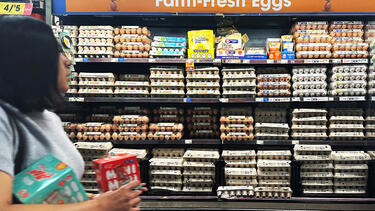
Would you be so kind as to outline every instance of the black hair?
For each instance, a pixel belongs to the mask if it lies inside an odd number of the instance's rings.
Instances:
[[[42,111],[46,109],[53,109],[64,101],[58,90],[58,71],[59,53],[58,44],[50,26],[36,19],[25,16],[1,16],[0,22],[0,99],[12,105],[25,113],[35,111]]]

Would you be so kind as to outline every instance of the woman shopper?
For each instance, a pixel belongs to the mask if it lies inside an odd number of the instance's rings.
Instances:
[[[49,154],[53,155],[70,166],[78,177],[82,176],[84,169],[84,161],[64,132],[60,118],[50,110],[64,103],[61,95],[69,89],[68,83],[69,67],[73,64],[59,50],[57,42],[50,27],[44,23],[28,17],[14,16],[2,16],[0,20],[0,143],[0,210],[13,211],[19,210],[28,211],[45,211],[49,210],[60,211],[135,211],[140,209],[136,206],[140,201],[139,195],[147,189],[132,190],[140,184],[134,181],[113,192],[108,192],[88,201],[80,203],[63,205],[34,205],[18,204],[12,197],[12,183],[15,175]]]

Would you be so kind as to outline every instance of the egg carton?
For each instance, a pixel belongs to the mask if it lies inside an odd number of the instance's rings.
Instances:
[[[271,133],[257,132],[255,135],[255,136],[258,140],[262,140],[266,139],[270,140],[274,140],[278,139],[283,140],[287,140],[289,137],[288,133]]]
[[[367,178],[358,178],[356,179],[352,178],[346,179],[339,178],[335,178],[334,181],[334,186],[339,187],[366,187],[367,185]]]
[[[303,51],[331,51],[332,47],[332,44],[328,43],[299,43],[295,45],[296,52]]]
[[[127,45],[139,45],[137,46],[143,45],[145,49],[143,50],[149,51],[151,48],[150,43],[151,45],[151,41],[149,37],[145,35],[129,34],[123,34],[121,35],[115,35],[113,38],[114,43],[118,44]]]
[[[272,179],[275,180],[283,180],[290,179],[291,174],[290,171],[266,171],[258,168],[257,173],[257,177],[259,181],[260,179],[267,180]]]
[[[322,74],[326,73],[327,69],[327,67],[325,66],[294,66],[292,70],[294,76],[295,75],[303,75],[318,74],[322,73]]]
[[[289,171],[291,167],[291,161],[289,160],[280,160],[262,159],[258,159],[257,165],[258,169],[272,171]]]
[[[129,153],[127,154],[132,154],[137,156],[137,159],[145,159],[148,153],[146,149],[128,149],[118,148],[114,148],[109,151],[109,155],[112,156],[122,154]]]
[[[371,160],[370,156],[366,153],[363,151],[334,151],[332,154],[333,159],[338,162],[343,161],[347,162],[352,161],[356,162],[357,161],[366,161]]]
[[[182,191],[185,192],[212,192],[212,187],[196,187],[184,186]]]
[[[250,124],[226,124],[228,125],[222,124],[220,127],[220,131],[221,133],[228,132],[226,133],[233,132],[253,132],[253,126]]]
[[[255,168],[239,168],[225,167],[224,172],[225,170],[225,178],[228,179],[256,179],[257,175],[257,172]]]
[[[147,41],[147,37],[146,40],[144,40],[140,37],[137,38],[128,38],[129,42],[124,42],[118,43],[114,46],[116,51],[122,53],[126,52],[126,50],[130,51],[149,52],[150,48],[150,46]],[[126,39],[124,38],[120,38],[120,40],[122,39]],[[130,42],[130,40],[133,41],[135,42]],[[116,39],[115,43],[117,41]]]
[[[333,194],[334,192],[333,193],[333,188],[304,188],[303,190],[303,194],[311,194],[315,195],[328,194]]]
[[[198,88],[187,88],[187,90],[186,95],[190,97],[219,97],[221,94],[219,88],[206,88],[200,87]]]
[[[127,88],[116,88],[114,92],[115,97],[116,96],[131,97],[148,97],[149,93],[148,88],[138,88],[140,87],[135,88],[131,88],[125,87]]]
[[[290,159],[292,155],[290,151],[288,150],[265,150],[267,151],[262,150],[258,150],[257,153],[257,158],[260,159],[273,159],[284,160],[288,160]]]
[[[78,38],[78,42],[77,46],[83,46],[104,47],[114,47],[113,42],[114,41],[110,38]]]
[[[109,152],[113,147],[112,143],[108,142],[77,142],[73,145],[84,155],[105,155],[109,153]]]
[[[364,120],[363,116],[356,115],[352,113],[348,113],[353,116],[347,116],[335,115],[331,113],[329,114],[333,116],[330,117],[330,123],[333,124],[361,124],[363,125]]]
[[[290,187],[256,187],[255,190],[255,197],[259,198],[261,197],[280,198],[291,198],[292,194],[292,191]]]
[[[252,141],[254,139],[254,135],[252,133],[246,132],[231,132],[227,133],[222,133],[220,137],[222,141],[240,141]]]
[[[214,181],[210,178],[206,178],[202,179],[198,178],[184,178],[183,183],[184,181],[184,185],[192,187],[212,187],[214,183]]]
[[[363,37],[364,33],[365,32],[361,29],[357,29],[359,28],[355,29],[332,29],[330,32],[330,36],[335,37]]]
[[[320,29],[308,30],[304,29],[306,30],[297,29],[299,30],[295,30],[294,33],[293,32],[295,38],[300,37],[298,36],[311,35],[323,35],[328,34],[328,31],[324,29]]]
[[[98,25],[96,26],[80,26],[79,28],[80,32],[82,30],[88,30],[86,31],[95,30],[113,30],[113,27],[108,25]]]
[[[360,178],[366,178],[368,177],[368,173],[367,171],[365,172],[335,172],[334,177],[338,179],[343,179]]]
[[[149,57],[149,53],[145,51],[137,50],[124,50],[120,51],[115,51],[113,54],[114,57],[117,58],[147,58]]]
[[[184,122],[185,118],[183,116],[174,114],[162,114],[158,115],[155,115],[153,118],[154,122]]]
[[[290,185],[290,180],[264,180],[260,179],[258,182],[258,186],[263,187],[289,187]]]
[[[178,192],[182,191],[182,187],[178,187],[164,186],[150,186],[150,189],[153,190],[159,189],[160,190],[166,190]]]
[[[184,169],[186,170],[203,171],[207,170],[208,171],[212,171],[216,168],[215,167],[214,163],[210,162],[199,162],[189,161],[185,161],[183,164]]]
[[[214,162],[219,159],[220,155],[219,155],[218,151],[213,150],[203,149],[198,150],[188,149],[185,153],[183,157],[184,157],[185,161],[200,162]]]
[[[360,172],[367,171],[368,169],[368,165],[366,164],[335,164],[335,171],[338,172],[355,172],[353,171]]]
[[[375,124],[371,124],[367,123],[365,128],[367,132],[374,132],[375,130]]]
[[[313,152],[321,154],[331,154],[332,150],[332,149],[330,145],[299,145],[299,144],[294,146],[294,151],[300,155],[304,155],[304,154]]]
[[[333,185],[333,183],[331,179],[321,180],[317,180],[313,179],[315,180],[302,180],[302,185],[304,188],[308,187],[312,188],[310,187],[332,187]]]
[[[340,51],[367,51],[369,47],[369,44],[365,43],[335,43],[333,47],[333,52]]]
[[[142,140],[144,141],[145,140],[148,138],[146,133],[136,132],[121,132],[119,133],[114,133],[112,134],[112,138],[113,140],[117,140],[122,141],[120,140],[128,141],[128,140],[132,141],[137,140],[137,141]],[[116,136],[117,134],[117,138]]]
[[[92,182],[93,181],[81,181],[81,182],[84,187],[86,191],[98,191],[99,193],[98,185],[96,181]]]
[[[309,90],[313,91],[318,90],[322,90],[326,92],[327,84],[325,81],[312,81],[314,82],[309,81],[305,82],[305,81],[303,82],[297,82],[293,83],[293,88],[295,91],[300,90]]]
[[[330,139],[334,140],[338,139],[351,140],[360,140],[364,139],[364,133],[362,132],[331,132],[329,135]]]
[[[333,132],[363,132],[364,128],[363,124],[335,124],[331,123],[329,127],[330,131]]]
[[[293,29],[298,30],[317,30],[315,29],[322,30],[322,29],[324,30],[328,29],[328,22],[324,21],[314,21],[312,22],[299,22],[295,23],[293,27],[292,28],[292,32],[293,30]]]
[[[355,72],[351,73],[336,73],[332,74],[331,78],[330,78],[332,82],[341,81],[366,81],[367,75],[365,72]]]
[[[318,81],[316,82],[325,81],[327,77],[328,76],[324,73],[313,73],[311,74],[293,74],[292,79],[293,82],[311,82]]]
[[[254,188],[251,186],[219,186],[217,192],[217,196],[220,198],[225,199],[229,199],[237,197],[250,197],[254,196]]]
[[[353,89],[366,89],[367,83],[366,81],[339,81],[335,82],[331,82],[330,84],[330,88],[334,90],[338,90]]]
[[[205,130],[209,130],[218,131],[218,127],[219,128],[217,124],[216,123],[206,122],[196,122],[192,123],[189,123],[187,127],[190,131]]]
[[[368,54],[369,55],[367,51],[334,51],[332,55],[332,56],[334,59],[341,58],[341,59],[345,58],[349,59],[349,58],[353,59],[358,58],[368,58]]]
[[[299,59],[330,59],[332,57],[332,53],[329,51],[300,51],[296,53],[296,58]]]
[[[225,161],[226,165],[226,167],[235,168],[255,168],[257,164],[256,160],[254,159],[252,160],[227,160]]]
[[[111,39],[111,43],[114,37],[112,33],[111,32],[101,31],[93,31],[89,32],[91,31],[86,32],[80,31],[79,34],[78,39],[81,38],[92,38],[107,39],[107,40]]]
[[[80,58],[112,58],[113,54],[113,51],[111,50],[101,50],[103,49],[97,50],[97,49],[95,50],[88,50],[78,51],[76,54],[77,57]]]
[[[155,168],[160,168],[167,167],[171,168],[180,169],[183,167],[183,159],[181,158],[153,158],[149,160],[150,162],[150,167]]]
[[[201,171],[197,170],[184,170],[183,174],[184,178],[213,178],[215,176],[215,172],[213,171],[209,171],[205,170]]]
[[[255,69],[254,67],[244,68],[237,68],[229,67],[231,68],[225,67],[222,69],[223,79],[255,79],[256,77],[255,73]]]
[[[256,88],[223,88],[223,94],[222,92],[223,97],[228,98],[242,98],[251,97],[255,97],[256,94],[255,89]]]
[[[247,117],[251,117],[252,119],[251,115],[253,114],[252,109],[253,111],[252,107],[242,106],[244,107],[225,107],[221,108],[221,112],[222,117],[227,116],[237,116],[234,118],[231,119],[244,119]],[[223,123],[225,122],[220,122]],[[230,123],[229,121],[228,123]]]
[[[209,74],[207,75],[211,74],[218,75],[219,73],[219,68],[217,67],[196,67],[194,70],[194,72],[187,72],[192,75],[199,74]]]
[[[151,123],[149,128],[151,132],[161,131],[162,132],[171,132],[169,131],[176,132],[182,132],[183,130],[183,124],[173,123]]]
[[[184,97],[185,95],[185,89],[183,88],[173,87],[175,88],[168,88],[162,87],[164,88],[151,88],[151,93],[150,91],[151,97]]]
[[[290,74],[258,74],[257,77],[257,81],[260,82],[287,82],[291,80],[291,78]]]
[[[291,95],[291,92],[288,90],[258,90],[257,92],[257,96],[260,97],[286,97]]]
[[[140,115],[120,115],[118,116],[114,116],[113,118],[113,122],[116,124],[148,124],[149,122],[149,117]]]
[[[219,113],[218,109],[212,108],[213,107],[199,106],[195,106],[197,107],[190,108],[187,110],[187,114],[190,115],[217,115]]]
[[[220,85],[219,80],[217,80],[214,82],[206,80],[200,80],[198,81],[191,82],[187,82],[186,87],[189,89],[196,89],[203,88],[207,89],[214,88],[220,88]]]
[[[253,89],[256,87],[256,81],[253,79],[223,79],[223,82],[222,87],[225,88],[243,88],[241,87]]]
[[[335,43],[362,43],[364,42],[363,38],[359,37],[332,37],[332,42]]]
[[[293,133],[317,133],[317,134],[321,133],[325,133],[327,129],[328,128],[324,125],[311,125],[297,124],[299,125],[293,124],[291,128],[293,131]]]
[[[218,131],[210,129],[201,129],[203,130],[198,130],[190,131],[190,137],[197,138],[215,138],[219,136],[221,134]]]
[[[90,141],[94,141],[92,140],[99,141],[107,141],[111,140],[111,133],[95,132],[78,132],[76,135],[77,140]]]
[[[333,164],[331,163],[321,163],[319,164],[302,164],[301,167],[301,172],[325,172],[330,171],[331,173],[334,168]]]
[[[301,172],[301,178],[333,178],[334,176],[332,172]]]
[[[320,162],[323,163],[328,163],[332,162],[332,159],[330,154],[327,154],[327,152],[319,152],[321,151],[315,152],[317,154],[313,155],[299,155],[297,150],[296,152],[295,150],[295,159],[298,161],[300,161],[306,164],[316,164]]]
[[[327,91],[326,89],[298,89],[293,91],[293,96],[298,97],[311,97],[318,96],[316,97],[322,96],[326,96],[328,92]]]
[[[182,175],[181,171],[179,170],[151,170],[150,173],[151,174],[153,178],[166,179],[170,179],[168,178],[175,179],[181,179]]]
[[[220,123],[223,124],[229,125],[230,124],[239,124],[252,125],[254,121],[253,117],[251,116],[233,115],[229,115],[227,116],[222,116],[220,119]]]
[[[375,81],[374,80],[370,80],[368,83],[369,91],[370,89],[373,94],[373,88],[375,88]]]
[[[271,119],[271,118],[282,119],[285,123],[286,121],[286,110],[281,108],[276,109],[274,108],[256,108],[255,111],[255,117],[257,121],[257,122],[261,122],[257,120],[260,118]]]
[[[291,85],[290,82],[282,82],[279,81],[275,82],[258,82],[257,87],[257,89],[290,89]]]
[[[153,148],[152,151],[153,157],[165,157],[169,158],[176,157],[182,157],[184,155],[185,151],[184,149],[172,148]]]
[[[152,111],[154,115],[183,115],[184,113],[184,109],[172,106],[159,106],[161,107],[157,107],[154,109]]]
[[[225,161],[234,160],[250,159],[254,159],[256,158],[256,154],[255,150],[223,150],[222,155],[222,156]]]
[[[79,96],[83,97],[88,96],[105,97],[111,97],[113,94],[113,90],[110,88],[80,88],[78,91],[78,93],[75,93],[73,90],[73,93],[78,95]]]
[[[173,132],[169,131],[171,132],[162,132],[148,133],[147,136],[148,140],[164,140],[168,141],[170,140],[172,141],[177,140],[181,140],[181,139],[183,135],[181,132]]]
[[[182,185],[182,180],[180,179],[165,179],[155,178],[151,178],[150,181],[153,185],[160,185],[164,186],[173,185]],[[151,177],[153,176],[151,175],[150,175]]]
[[[113,28],[113,30],[116,35],[121,34],[136,34],[141,35],[141,34],[145,35],[150,36],[151,34],[147,27],[133,26],[123,26],[119,27]]]
[[[85,81],[92,82],[96,81],[97,82],[112,82],[112,84],[115,80],[115,77],[113,73],[94,73],[80,72],[78,76],[79,80],[83,82]]]
[[[113,118],[113,115],[109,114],[94,113],[94,114],[89,115],[91,116],[86,116],[86,121],[91,121],[95,122],[96,121],[107,122],[111,122]]]
[[[258,133],[286,133],[289,131],[289,127],[287,123],[260,123],[258,121],[255,125],[255,131]]]
[[[249,186],[256,187],[258,183],[257,181],[258,180],[254,178],[252,179],[226,179],[226,182],[225,182],[227,186]]]
[[[167,58],[174,57],[181,58],[185,58],[185,54],[186,50],[184,49],[165,48],[161,49],[162,48],[155,48],[153,47],[149,53],[150,54],[150,58]]]
[[[59,116],[63,122],[66,121],[64,122],[71,121],[79,121],[80,118],[81,117],[74,113],[59,113]]]
[[[300,35],[295,39],[297,44],[300,43],[331,43],[333,38],[330,36],[326,34],[317,35],[311,34],[307,34],[305,35]]]
[[[335,21],[331,23],[330,28],[331,30],[336,29],[363,29],[364,26],[364,22],[360,21]]]
[[[357,118],[364,119],[361,117],[351,117],[354,116],[362,116],[364,114],[364,110],[359,108],[360,109],[356,109],[340,108],[333,108],[335,109],[330,109],[329,112],[330,116],[350,116],[350,118]],[[348,115],[349,114],[351,115]]]
[[[304,140],[326,140],[328,138],[327,133],[323,132],[324,133],[316,133],[304,132],[296,133],[298,132],[293,132],[291,135],[291,136],[293,139]]]
[[[372,96],[375,95],[375,89],[374,88],[370,88],[372,89],[369,89],[368,94]]]
[[[212,114],[191,114],[193,115],[189,116],[186,118],[188,122],[201,123],[208,123],[212,124],[216,122],[217,120],[217,116],[213,116]]]
[[[154,67],[150,68],[150,79],[183,79],[185,78],[183,74],[183,69],[180,69],[182,68],[172,66],[168,67],[164,67],[160,66],[162,67]]]
[[[160,41],[153,41],[151,45],[152,47],[167,48],[186,48],[187,46],[186,47],[186,42],[176,42]]]
[[[359,187],[353,189],[341,188],[335,188],[334,193],[337,194],[366,194],[366,189],[365,187],[361,188],[357,188]]]
[[[106,124],[102,122],[88,122],[90,123],[77,124],[75,130],[81,132],[81,131],[86,132],[106,132],[104,131],[109,132],[112,130],[112,125],[110,124]]]
[[[117,89],[122,88],[126,87],[124,88],[135,87],[145,88],[147,89],[150,85],[151,84],[147,81],[116,81],[114,84],[114,85],[116,88]]]

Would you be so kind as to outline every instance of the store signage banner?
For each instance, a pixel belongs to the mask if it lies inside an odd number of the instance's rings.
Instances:
[[[59,7],[65,7],[65,13],[126,13],[212,13],[241,14],[254,14],[258,13],[269,14],[289,14],[312,13],[375,13],[375,0],[287,0],[64,0],[55,0],[54,10],[61,13],[61,8],[56,8],[56,4]]]

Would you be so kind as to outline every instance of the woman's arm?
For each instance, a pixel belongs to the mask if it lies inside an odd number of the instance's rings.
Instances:
[[[132,190],[140,184],[136,181],[129,183],[118,190],[113,192],[109,192],[101,195],[93,200],[86,201],[81,203],[61,205],[28,205],[22,204],[16,205],[12,204],[12,184],[13,180],[11,176],[1,171],[0,172],[0,210],[13,211],[20,211],[18,210],[27,211],[89,211],[109,211],[107,210],[116,211],[136,211],[140,210],[137,206],[140,201],[139,195],[147,189],[137,190]]]

